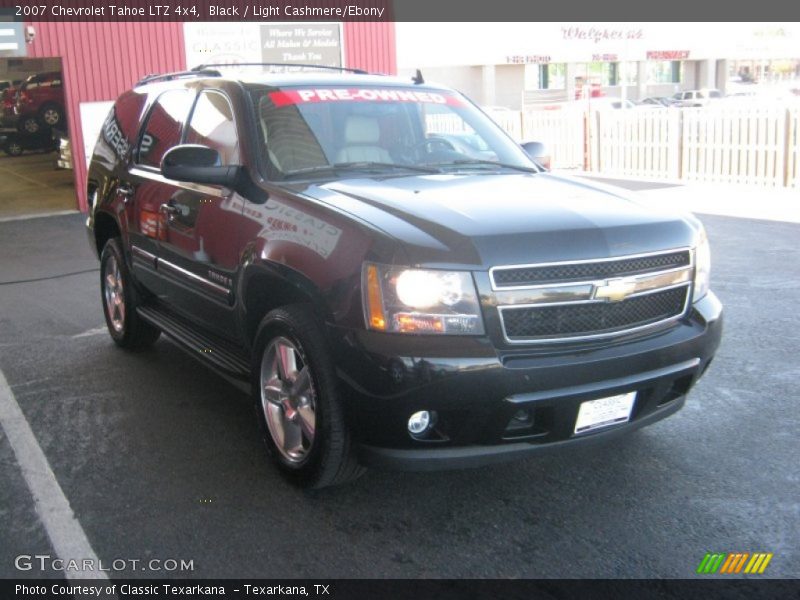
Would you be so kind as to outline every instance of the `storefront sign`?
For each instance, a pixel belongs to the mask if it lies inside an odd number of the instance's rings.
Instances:
[[[666,50],[662,51],[646,51],[646,59],[651,60],[668,61],[685,60],[689,58],[690,52],[689,50]]]
[[[619,61],[619,56],[614,53],[606,53],[602,54],[592,54],[592,62],[615,62]]]
[[[640,40],[644,38],[644,30],[641,28],[614,28],[573,26],[571,27],[561,27],[562,40],[592,40],[595,44],[604,41],[633,40]]]
[[[343,63],[342,59],[341,24],[337,23],[313,24],[306,24],[298,23],[279,25],[261,25],[261,36],[262,60],[267,63],[298,64],[311,64],[323,66],[340,67]]]
[[[506,57],[506,63],[511,64],[547,64],[553,61],[550,55],[512,55]]]

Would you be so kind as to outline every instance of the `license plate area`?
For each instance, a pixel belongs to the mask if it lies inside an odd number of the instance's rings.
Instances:
[[[582,402],[579,409],[575,425],[574,435],[580,435],[629,421],[637,393],[636,391],[623,394]]]

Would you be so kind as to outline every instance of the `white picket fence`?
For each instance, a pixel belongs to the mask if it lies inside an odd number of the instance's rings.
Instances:
[[[634,176],[650,178],[678,178],[680,162],[680,112],[676,110],[654,109],[612,110],[593,113],[591,120],[592,130],[589,166],[593,171],[622,176]]]
[[[684,179],[717,182],[755,184],[783,186],[787,178],[787,130],[788,118],[786,109],[756,106],[736,109],[690,109],[683,112],[683,127],[681,172]]]
[[[518,142],[529,141],[538,141],[546,145],[551,156],[551,164],[560,168],[574,169],[583,167],[586,124],[585,119],[586,115],[580,108],[569,107],[559,110],[505,111],[489,112],[490,117]]]
[[[795,107],[792,109],[787,110],[787,168],[786,187],[800,187],[800,108]]]
[[[582,107],[565,106],[558,110],[530,110],[522,112],[498,112],[490,115],[517,141],[542,141],[549,148],[553,169],[583,169],[612,176],[794,187],[800,187],[800,103],[789,105],[719,105],[700,108],[611,110],[585,112]]]

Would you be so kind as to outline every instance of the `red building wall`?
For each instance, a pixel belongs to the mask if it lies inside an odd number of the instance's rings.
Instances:
[[[186,69],[183,24],[179,22],[117,22],[95,23],[73,22],[32,22],[37,34],[34,42],[28,45],[28,56],[36,58],[61,57],[65,86],[66,107],[73,152],[74,171],[79,210],[87,210],[85,185],[86,169],[83,153],[84,143],[80,120],[79,103],[86,102],[115,100],[120,93],[129,88],[144,75]],[[345,66],[383,73],[396,74],[396,52],[394,23],[345,22],[343,28]]]
[[[343,30],[345,57],[345,66],[352,68],[360,68],[370,72],[394,75],[397,71],[396,60],[396,50],[395,27],[394,22],[345,22]]]

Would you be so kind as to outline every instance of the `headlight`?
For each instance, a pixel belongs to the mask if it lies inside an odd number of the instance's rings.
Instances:
[[[363,280],[365,315],[368,329],[389,332],[427,334],[470,335],[484,334],[484,330],[477,293],[470,273],[461,271],[446,271],[399,268],[367,263],[364,267]]]
[[[710,271],[711,261],[709,244],[705,230],[701,230],[699,240],[695,250],[695,274],[693,300],[694,302],[702,298],[709,290]]]

